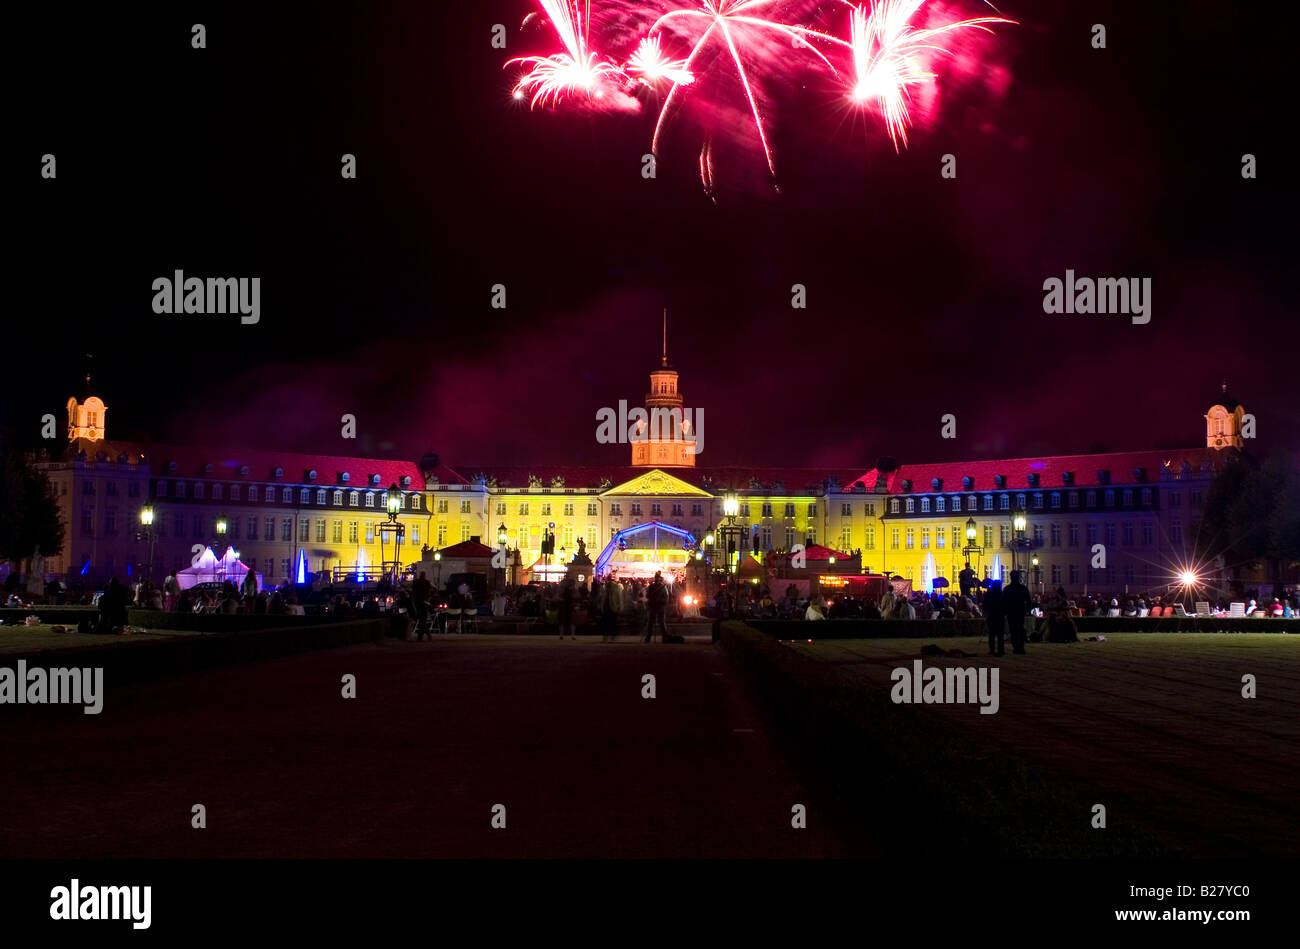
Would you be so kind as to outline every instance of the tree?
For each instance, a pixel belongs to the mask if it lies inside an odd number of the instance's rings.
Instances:
[[[1236,463],[1225,466],[1214,478],[1207,493],[1201,532],[1209,538],[1205,553],[1223,557],[1227,563],[1237,565],[1266,564],[1270,580],[1281,583],[1283,566],[1300,558],[1300,477],[1291,458],[1284,454],[1274,454],[1259,465]]]
[[[65,532],[53,487],[44,473],[30,466],[26,458],[15,450],[0,457],[0,559],[12,561],[15,574],[21,570],[21,561],[32,556],[39,546],[43,555],[54,555],[62,549]]]

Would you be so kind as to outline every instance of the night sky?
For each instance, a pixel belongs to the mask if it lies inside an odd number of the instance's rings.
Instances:
[[[1296,109],[1289,95],[1292,40],[1253,5],[1009,2],[999,10],[1019,22],[978,41],[976,71],[958,69],[899,155],[881,129],[846,116],[840,92],[822,76],[769,89],[778,190],[746,149],[720,144],[717,200],[705,195],[697,171],[699,128],[687,117],[670,128],[653,181],[640,176],[655,114],[529,109],[512,100],[508,57],[558,49],[543,26],[520,31],[526,0],[468,3],[236,5],[101,6],[89,12],[26,4],[11,25],[16,71],[6,164],[11,245],[0,434],[30,446],[46,411],[59,419],[89,360],[112,437],[402,458],[434,450],[450,465],[626,462],[628,448],[595,443],[596,409],[642,398],[659,355],[661,308],[669,309],[669,348],[687,406],[706,409],[706,447],[699,464],[872,465],[881,454],[916,462],[1202,444],[1204,414],[1223,379],[1258,421],[1258,452],[1300,446],[1296,367],[1294,158],[1281,144]],[[193,276],[261,276],[262,322],[244,327],[235,316],[155,316],[150,282],[178,268]],[[1152,322],[1134,326],[1126,316],[1045,315],[1042,282],[1071,268],[1081,276],[1152,277]],[[358,155],[358,180],[339,177],[342,153]],[[357,415],[359,439],[340,439],[341,414]],[[492,24],[508,25],[509,49],[490,47]],[[207,25],[208,49],[190,49],[193,22]],[[57,155],[58,179],[39,178],[43,153]],[[957,180],[939,178],[942,154],[957,155]],[[1242,180],[1241,155],[1257,155],[1259,179]],[[807,286],[808,309],[791,310],[791,284]],[[943,414],[957,415],[958,439],[939,437]],[[507,285],[507,310],[489,307],[494,283]],[[1091,48],[1091,24],[1107,26],[1107,49]]]

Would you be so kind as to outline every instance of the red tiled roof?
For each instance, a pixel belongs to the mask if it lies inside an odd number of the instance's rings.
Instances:
[[[338,476],[345,471],[350,476],[346,486],[352,488],[386,489],[391,483],[401,485],[403,477],[411,477],[411,486],[423,489],[424,479],[418,465],[413,462],[325,455],[310,455],[287,452],[213,449],[188,446],[156,444],[143,447],[153,473],[166,475],[171,461],[176,463],[175,475],[179,477],[207,477],[254,481],[276,480],[288,484],[314,483],[323,486],[342,486]],[[466,483],[455,471],[441,464],[434,470],[441,483]],[[316,470],[316,481],[306,481],[305,472]],[[272,475],[276,468],[282,469],[283,475],[278,480]],[[370,476],[378,474],[380,482],[371,486]],[[213,464],[213,472],[206,475],[204,467]],[[246,466],[249,473],[241,476],[240,469]]]
[[[492,556],[493,552],[492,548],[483,544],[472,541],[464,541],[449,547],[441,549],[443,558],[488,558]]]
[[[1205,461],[1217,467],[1226,455],[1212,448],[1196,448],[1028,458],[905,465],[889,476],[889,493],[902,493],[904,480],[910,480],[912,493],[934,492],[933,479],[941,479],[940,491],[947,492],[1033,489],[1028,477],[1031,472],[1039,475],[1038,488],[1058,488],[1066,486],[1062,478],[1063,473],[1072,472],[1074,486],[1098,485],[1098,470],[1107,470],[1112,484],[1137,484],[1134,469],[1145,469],[1145,483],[1160,482],[1162,468],[1167,466],[1177,473],[1184,462],[1190,463],[1192,472],[1197,472]],[[1000,488],[995,482],[995,475],[1005,475],[1005,483]],[[962,481],[967,476],[973,480],[968,489]]]
[[[458,465],[455,470],[465,480],[471,480],[480,474],[495,479],[499,487],[527,488],[530,476],[540,478],[543,487],[549,487],[556,476],[564,478],[564,488],[595,488],[605,477],[614,486],[639,477],[656,468],[693,486],[702,487],[707,482],[715,493],[731,487],[741,493],[748,491],[751,478],[756,478],[767,487],[782,481],[786,493],[797,494],[812,486],[820,486],[829,478],[838,479],[843,490],[848,490],[855,480],[864,479],[869,490],[875,486],[876,471],[872,469],[865,472],[860,468],[777,468],[738,466],[711,467],[635,466],[572,466],[539,464],[531,466],[474,466]]]

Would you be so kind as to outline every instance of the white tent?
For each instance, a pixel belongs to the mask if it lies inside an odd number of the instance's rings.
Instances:
[[[218,559],[211,547],[206,547],[198,561],[191,566],[177,572],[177,576],[181,589],[189,589],[201,583],[222,582],[228,580],[238,589],[242,584],[250,569],[239,560],[233,548],[228,548],[223,557]],[[263,586],[261,574],[253,571],[259,593]]]

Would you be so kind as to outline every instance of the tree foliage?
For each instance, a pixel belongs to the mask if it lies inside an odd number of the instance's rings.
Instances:
[[[44,473],[32,467],[23,455],[14,450],[0,456],[0,557],[16,563],[32,555],[38,546],[44,556],[54,555],[62,549],[65,533],[53,487]]]

